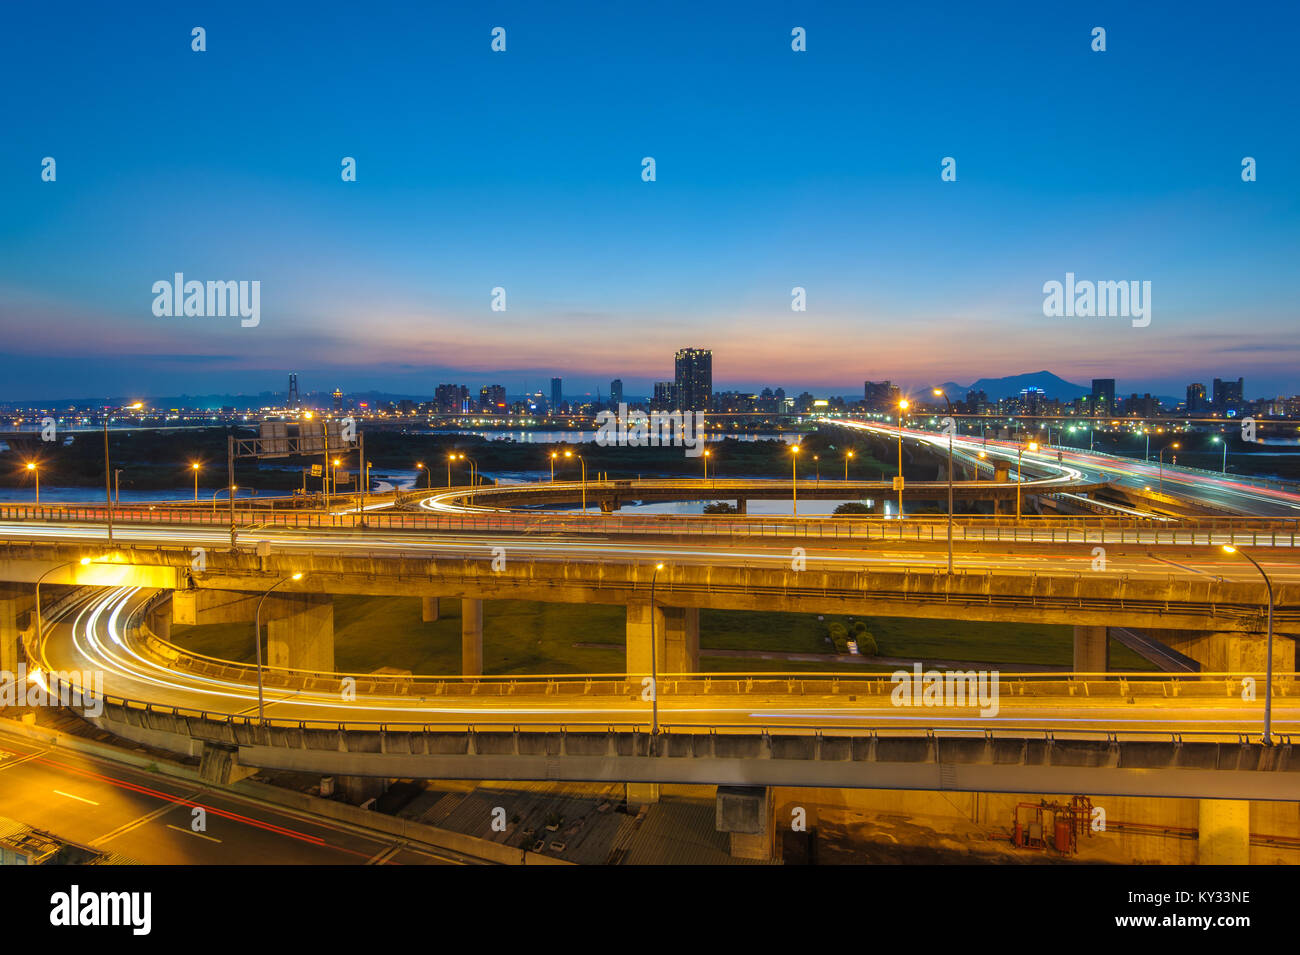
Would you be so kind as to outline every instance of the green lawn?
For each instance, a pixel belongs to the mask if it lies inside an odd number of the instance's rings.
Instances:
[[[618,606],[499,600],[484,603],[484,670],[492,674],[623,672],[625,611]],[[384,666],[425,674],[457,674],[460,669],[460,601],[443,599],[441,619],[432,623],[422,623],[419,598],[337,596],[334,601],[336,666],[345,672],[369,672]],[[1072,657],[1072,632],[1070,627],[870,617],[863,618],[885,657],[1070,666]],[[701,667],[706,671],[832,670],[845,668],[829,660],[824,663],[709,656],[708,649],[742,649],[804,653],[831,653],[826,627],[836,619],[848,625],[852,618],[809,614],[705,610],[701,614]],[[196,652],[224,659],[252,661],[254,654],[252,623],[173,627],[172,640]],[[1152,670],[1145,661],[1112,640],[1111,667],[1117,670]],[[597,648],[574,644],[605,644]]]

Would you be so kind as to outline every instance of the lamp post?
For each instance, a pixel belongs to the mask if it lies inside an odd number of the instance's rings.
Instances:
[[[458,459],[460,455],[453,453],[448,456],[447,471],[448,490],[450,490],[452,486],[451,481],[451,464]]]
[[[948,431],[948,512],[947,535],[947,567],[949,576],[953,573],[953,514],[954,510],[953,493],[953,439],[952,432]],[[943,397],[947,405],[950,418],[953,414],[953,405],[943,389],[935,388],[933,394]],[[955,418],[952,418],[952,423],[955,429]]]
[[[1181,445],[1177,442],[1174,442],[1169,445],[1160,449],[1159,457],[1158,478],[1159,491],[1163,493],[1163,452],[1168,448],[1178,449]]]
[[[797,517],[797,459],[800,449],[799,445],[791,445],[792,461],[792,508],[793,516]]]
[[[553,450],[550,454],[551,484],[555,483],[555,461],[559,454]]]
[[[585,460],[582,455],[577,455],[581,468],[581,507],[584,513],[586,509],[586,483]]]
[[[903,414],[909,406],[908,400],[904,399],[899,402],[898,427],[898,469],[897,473],[898,487],[898,515],[900,520],[904,517],[903,505],[903,487],[904,483],[903,474],[902,444],[903,430]]]
[[[1030,441],[1027,447],[1018,447],[1017,452],[1016,495],[1016,519],[1018,523],[1021,519],[1021,492],[1022,474],[1021,463],[1023,451],[1028,450],[1032,452],[1036,451],[1038,447],[1037,443]]]
[[[111,469],[108,434],[108,422],[111,415],[123,410],[137,410],[143,407],[143,402],[137,402],[127,406],[120,406],[111,410],[106,410],[103,416],[103,435],[105,470],[105,483],[107,510],[107,536],[109,545],[113,545],[113,501],[111,493]]]
[[[42,635],[43,627],[41,614],[40,587],[43,580],[50,575],[55,572],[78,563],[83,566],[89,565],[93,562],[91,558],[81,558],[80,560],[60,564],[46,571],[39,576],[35,586],[35,600],[36,638],[38,645]]]
[[[33,462],[26,463],[26,469],[32,472],[35,478],[35,490],[36,498],[35,502],[38,507],[40,503],[39,467]]]
[[[196,462],[190,464],[190,467],[193,473],[194,483],[194,500],[196,504],[198,501],[198,481],[200,465]]]
[[[258,718],[261,722],[264,718],[263,669],[261,646],[260,614],[263,602],[269,594],[282,584],[290,580],[297,581],[303,577],[303,573],[299,572],[279,580],[266,591],[259,600],[257,607],[255,619],[255,635],[258,690]]]
[[[846,452],[845,461],[845,481],[847,482],[849,478],[849,462],[854,456],[854,452],[850,450]]]
[[[702,454],[704,474],[704,479],[707,483],[708,477],[708,459],[711,453],[709,450],[704,450]]]
[[[1223,446],[1223,456],[1221,473],[1226,474],[1226,461],[1227,445],[1226,438],[1222,438],[1219,436],[1215,436],[1211,439],[1213,443],[1221,443]]]
[[[1273,658],[1273,616],[1274,596],[1271,581],[1259,563],[1246,552],[1232,545],[1222,545],[1223,552],[1230,554],[1237,553],[1249,560],[1264,579],[1268,599],[1267,624],[1266,677],[1263,740],[1264,745],[1272,745],[1271,736],[1271,709]]]
[[[650,634],[652,671],[651,676],[652,724],[652,738],[658,735],[658,714],[657,698],[658,694],[657,677],[657,652],[654,622],[655,618],[655,605],[654,598],[655,584],[658,572],[664,568],[664,563],[657,563],[652,575],[650,595]]]
[[[216,513],[216,497],[226,488],[219,488],[214,491],[212,499],[213,508],[213,512]],[[234,493],[237,489],[237,485],[231,485],[229,489],[231,499],[233,504]]]

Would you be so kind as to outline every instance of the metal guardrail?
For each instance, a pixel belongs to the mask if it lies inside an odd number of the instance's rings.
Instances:
[[[919,515],[900,519],[858,515],[821,518],[733,515],[668,515],[481,513],[396,512],[330,513],[292,511],[235,510],[234,529],[244,535],[260,530],[381,531],[549,534],[651,535],[693,537],[773,537],[926,543],[946,541],[946,515]],[[1024,517],[1018,522],[1008,518],[961,516],[953,520],[954,540],[1015,543],[1220,545],[1295,547],[1300,536],[1300,518],[1218,517],[1169,520],[1103,517]],[[225,530],[231,527],[230,513],[178,508],[119,506],[113,510],[115,526],[140,525]],[[0,521],[29,521],[47,524],[99,524],[105,521],[105,507],[0,504]]]
[[[518,675],[505,677],[450,675],[384,675],[263,667],[263,685],[273,688],[324,691],[338,690],[346,678],[359,695],[417,697],[462,696],[507,698],[523,696],[640,697],[646,674]],[[1185,675],[1139,672],[1109,672],[1098,674],[1023,673],[999,671],[999,691],[1013,698],[1029,696],[1058,696],[1085,699],[1135,698],[1141,693],[1170,700],[1178,697],[1215,698],[1240,696],[1242,678],[1264,679],[1264,672],[1201,672]],[[658,680],[663,694],[807,697],[811,696],[882,697],[893,691],[893,672],[912,670],[901,666],[894,671],[875,673],[744,672],[661,673]],[[195,653],[157,636],[146,626],[146,617],[172,596],[161,590],[129,613],[124,626],[125,638],[156,661],[195,675],[251,686],[256,684],[256,667]],[[1297,674],[1274,673],[1274,687],[1282,698],[1300,692]]]

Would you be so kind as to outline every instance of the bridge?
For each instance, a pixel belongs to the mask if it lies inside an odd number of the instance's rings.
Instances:
[[[879,482],[654,479],[642,482],[572,482],[342,498],[330,512],[267,503],[219,509],[161,503],[114,508],[114,541],[108,546],[104,506],[0,508],[0,657],[14,663],[21,638],[28,658],[48,672],[94,668],[109,679],[101,725],[126,738],[202,755],[224,766],[267,767],[360,776],[697,782],[1138,794],[1240,799],[1298,799],[1289,753],[1295,718],[1294,638],[1300,631],[1300,570],[1292,559],[1300,520],[1279,516],[1226,516],[1214,501],[1200,514],[1142,514],[1111,503],[1103,516],[804,517],[638,515],[617,509],[633,501],[896,494]],[[879,678],[700,674],[699,610],[707,608],[1049,623],[1075,628],[1074,674],[1054,682],[1009,673],[1002,718],[949,710],[901,716]],[[380,685],[367,676],[357,700],[343,706],[334,665],[332,597],[337,594],[419,596],[432,620],[442,599],[462,600],[462,674]],[[501,681],[482,676],[483,602],[498,598],[625,605],[626,670],[601,677]],[[1137,476],[1100,475],[1072,460],[1024,462],[1026,481],[1009,479],[1009,450],[965,444],[969,474],[993,476],[953,485],[966,500],[1071,494],[1083,501]],[[257,603],[274,584],[266,602],[269,708],[262,720],[249,713],[256,675],[226,661],[199,660],[169,642],[171,624],[253,620]],[[1201,672],[1176,677],[1106,673],[1110,628],[1129,628],[1200,663]],[[1274,737],[1262,743],[1259,699],[1241,701],[1242,681],[1261,681],[1267,655],[1265,586],[1251,563],[1222,551],[1223,544],[1249,550],[1272,581]],[[1262,494],[1265,510],[1290,507],[1287,490],[1222,488],[1237,506]],[[50,605],[43,631],[31,623],[36,581],[67,606]],[[907,482],[913,499],[947,495],[947,482]],[[641,695],[647,676],[658,689],[660,710],[648,721]],[[570,509],[586,495],[605,512]],[[918,432],[908,439],[932,446],[945,438]]]

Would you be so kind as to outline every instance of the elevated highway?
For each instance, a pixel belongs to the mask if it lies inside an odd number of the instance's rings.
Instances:
[[[659,722],[653,723],[643,684],[620,676],[505,679],[355,677],[355,697],[345,692],[344,674],[268,670],[266,719],[257,720],[253,668],[188,655],[154,635],[144,622],[158,600],[131,587],[72,594],[57,608],[42,640],[29,633],[29,653],[46,683],[76,669],[106,674],[104,708],[94,722],[125,738],[205,756],[230,751],[243,766],[353,775],[708,783],[1197,796],[1208,798],[1300,799],[1289,737],[1297,725],[1294,676],[1277,682],[1284,701],[1274,716],[1281,746],[1260,747],[1251,740],[1259,720],[1259,705],[1239,702],[1240,673],[1192,681],[1138,674],[1068,678],[1007,675],[991,713],[984,698],[973,704],[914,710],[894,705],[890,678],[858,675],[665,675],[660,678]]]

